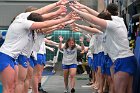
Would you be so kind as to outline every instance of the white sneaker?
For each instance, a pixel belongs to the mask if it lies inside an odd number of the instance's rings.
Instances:
[[[65,88],[64,93],[68,93],[68,89],[67,91]]]
[[[64,91],[64,93],[69,93],[69,88],[67,87]]]

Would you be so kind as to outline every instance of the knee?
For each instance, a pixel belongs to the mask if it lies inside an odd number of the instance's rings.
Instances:
[[[72,79],[75,78],[75,75],[70,75],[71,80]]]

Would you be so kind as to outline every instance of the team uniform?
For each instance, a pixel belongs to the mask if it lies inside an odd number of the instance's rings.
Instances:
[[[106,32],[104,32],[103,39],[104,55],[103,59],[104,61],[102,65],[102,73],[107,75],[110,76],[111,76],[111,70],[110,72],[112,65],[113,67],[113,63],[111,59],[108,54],[107,50],[109,50],[108,47],[108,45],[106,45],[106,39],[108,38]]]
[[[94,50],[93,58],[93,62],[94,66],[93,67],[95,71],[97,71],[97,67],[100,66],[101,68],[101,64],[102,65],[104,60],[103,59],[104,53],[104,49],[102,44],[103,42],[103,34],[96,34],[95,37]]]
[[[107,24],[106,33],[107,35],[106,44],[108,48],[108,53],[114,64],[114,67],[115,73],[119,71],[121,71],[129,73],[130,75],[134,74],[134,73],[136,66],[136,61],[134,55],[130,49],[129,44],[127,33],[127,30],[125,25],[123,19],[118,17],[119,16],[112,16],[112,21],[107,20]]]
[[[37,53],[37,60],[35,65],[40,64],[41,65],[45,65],[46,63],[46,54],[45,41],[43,41],[38,52]]]
[[[16,17],[16,18],[13,22],[9,27],[6,37],[4,44],[1,46],[0,51],[0,56],[1,60],[0,65],[0,71],[3,71],[10,63],[10,65],[14,70],[14,63],[16,58],[17,60],[17,58],[22,51],[23,49],[28,43],[31,37],[30,36],[30,28],[33,23],[33,21],[27,20],[27,18],[31,13],[29,12],[27,13],[22,13]]]
[[[80,51],[81,47],[80,46],[76,46],[72,51],[70,48],[65,49],[65,46],[63,49],[63,54],[62,65],[63,69],[77,68],[77,63],[78,65],[77,58],[77,49],[79,49]]]
[[[89,44],[89,49],[87,55],[88,53],[88,64],[91,68],[93,65],[93,59],[94,47],[94,42],[95,38],[93,34],[92,36]]]

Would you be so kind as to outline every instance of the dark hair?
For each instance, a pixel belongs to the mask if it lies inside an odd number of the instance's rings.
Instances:
[[[43,20],[43,18],[40,14],[36,13],[31,13],[27,18],[27,20],[31,20],[37,22],[42,22]]]
[[[73,41],[74,43],[75,44],[75,39],[71,37],[72,38],[69,38],[66,42],[65,48],[66,50],[69,46],[68,43],[69,41]],[[76,46],[77,45],[75,45],[71,48],[72,51]]]
[[[108,12],[112,13],[111,14],[111,15],[116,16],[118,15],[118,5],[114,3],[112,3],[108,5],[107,8]]]
[[[31,13],[27,18],[27,20],[31,20],[37,22],[42,22],[43,20],[43,18],[40,14],[36,13]],[[35,32],[33,29],[32,34],[32,35],[34,41]]]
[[[97,17],[101,18],[102,19],[108,20],[112,20],[111,15],[110,13],[106,12],[104,12],[104,11],[100,13]]]

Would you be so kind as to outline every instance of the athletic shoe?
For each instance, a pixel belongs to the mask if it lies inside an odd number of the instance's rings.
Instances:
[[[44,90],[41,88],[40,87],[38,91],[42,93],[48,93],[48,92]]]
[[[64,93],[68,93],[68,90],[64,90]]]
[[[71,93],[75,93],[75,89],[73,87],[71,90]]]

